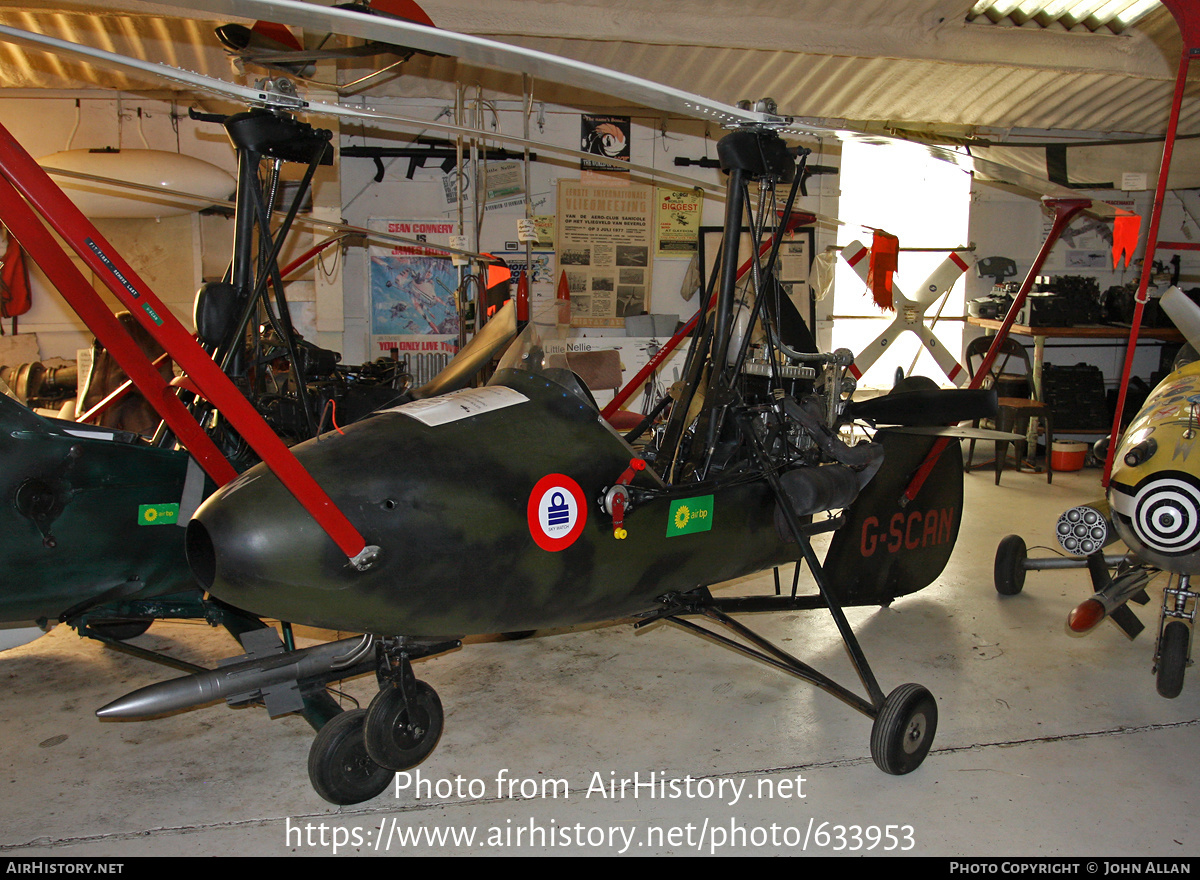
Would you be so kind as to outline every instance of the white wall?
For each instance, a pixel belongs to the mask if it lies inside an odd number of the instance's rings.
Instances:
[[[80,93],[78,109],[75,95],[0,98],[0,121],[35,158],[71,147],[148,147],[183,152],[235,172],[235,156],[221,126],[188,120],[185,108],[159,100]],[[99,227],[181,320],[189,326],[193,295],[202,279],[219,277],[228,263],[232,224],[226,217],[189,215],[161,220],[100,221]],[[344,159],[340,172],[342,219],[365,227],[372,219],[457,218],[457,207],[447,202],[441,169],[418,169],[409,181],[407,159],[387,159],[385,180],[375,183],[375,163],[366,159]],[[314,274],[288,287],[301,327],[322,344],[342,350],[345,363],[356,363],[374,356],[368,349],[368,250],[357,244],[324,259],[321,284],[340,284],[342,300],[338,329],[314,315]],[[1040,247],[1046,222],[1039,202],[977,183],[973,199],[970,235],[977,257],[1000,255],[1015,259],[1021,279]],[[633,161],[720,184],[721,175],[713,170],[675,167],[674,157],[715,157],[720,130],[684,121],[634,116],[632,143]],[[43,357],[68,356],[90,342],[90,334],[44,283],[36,281],[34,309],[18,321],[22,332],[38,332]],[[696,309],[696,300],[685,301],[680,291],[687,259],[657,258],[649,311],[689,317]],[[578,163],[541,153],[530,169],[534,214],[553,214],[558,179],[578,179]],[[524,212],[521,206],[487,212],[477,238],[470,228],[471,246],[499,253],[520,264],[524,250],[508,251],[505,245],[516,240],[515,222]],[[580,138],[579,114],[570,109],[537,105],[530,123],[531,137],[574,146]],[[1094,362],[1115,383],[1124,353],[1119,345],[1080,349],[1049,348],[1048,363]],[[1103,288],[1135,278],[1137,269],[1085,270],[1068,266],[1067,245],[1059,244],[1043,270],[1047,274],[1094,274]],[[810,197],[798,200],[797,208],[836,217],[839,186],[837,175],[822,175],[809,180]],[[1200,230],[1200,224],[1189,220],[1178,198],[1169,195],[1160,239],[1184,239]],[[516,136],[524,130],[519,102],[491,103],[484,114],[486,123]],[[431,120],[451,108],[440,100],[396,99],[375,108]],[[342,130],[342,145],[404,146],[411,136],[386,135],[350,126]],[[1183,251],[1183,286],[1200,285],[1200,259]],[[815,145],[810,163],[839,165],[836,142]],[[818,304],[818,339],[828,347],[832,299]],[[1148,346],[1138,357],[1134,372],[1147,377],[1157,366],[1157,348]],[[724,218],[720,199],[705,197],[704,225],[719,226]],[[967,299],[988,293],[991,281],[967,272]],[[818,223],[816,251],[834,243],[834,226]],[[1150,193],[1132,194],[1139,213],[1146,213]],[[620,331],[587,330],[587,335],[620,335]],[[307,237],[289,252],[298,252],[312,237]],[[535,295],[553,296],[552,290],[535,291]],[[466,205],[468,222],[474,206]]]
[[[382,183],[373,182],[376,166],[370,159],[348,158],[341,160],[346,222],[365,226],[373,219],[458,219],[458,206],[446,202],[443,172],[438,168],[416,169],[412,180],[406,179],[408,159],[385,159],[386,175]],[[676,155],[694,159],[716,157],[715,140],[725,133],[715,127],[706,139],[704,124],[672,119],[663,133],[661,119],[634,116],[631,140],[632,162],[720,184],[722,176],[716,170],[674,166]],[[364,248],[354,247],[345,256],[345,362],[354,363],[377,355],[366,351],[368,295],[367,273],[368,255]],[[487,211],[477,235],[471,227],[474,208],[470,203],[464,209],[470,248],[499,254],[512,264],[523,264],[524,248],[512,251],[505,246],[516,242],[516,220],[525,215],[523,206]],[[697,309],[697,300],[684,300],[681,291],[688,258],[657,258],[653,265],[653,291],[647,311],[689,318]],[[557,158],[541,151],[531,168],[531,197],[534,214],[554,214],[558,180],[580,178],[579,161]],[[576,147],[580,138],[580,113],[551,106],[535,113],[530,138]],[[835,214],[837,184],[834,175],[811,178],[808,197],[797,200],[797,209]],[[451,107],[435,101],[398,101],[372,105],[374,109],[431,119]],[[498,120],[501,132],[519,137],[524,131],[519,104],[501,101],[488,110],[486,121]],[[350,126],[343,129],[343,146],[406,146],[406,138],[364,137]],[[718,226],[723,222],[724,202],[705,194],[703,225]],[[837,155],[812,155],[813,164],[836,164]],[[581,335],[623,335],[623,331],[587,329]],[[821,232],[818,248],[833,242],[831,226]],[[553,297],[553,285],[532,294]]]
[[[1015,260],[1018,270],[1014,281],[1024,280],[1043,243],[1051,216],[1038,201],[985,184],[975,184],[969,235],[976,246],[975,257],[1005,256]],[[1110,252],[1105,251],[1104,268],[1080,267],[1077,262],[1098,249],[1080,253],[1065,237],[1051,251],[1040,273],[1046,275],[1078,275],[1095,277],[1102,291],[1139,280],[1153,192],[1098,192],[1090,195],[1105,201],[1133,202],[1133,208],[1142,218],[1141,240],[1132,265],[1113,268]],[[1117,387],[1125,357],[1125,339],[1091,345],[1075,340],[1047,340],[1046,363],[1069,366],[1084,362],[1102,368],[1108,389]],[[1194,236],[1200,239],[1200,225],[1189,219],[1178,196],[1168,192],[1158,238],[1162,241],[1185,241]],[[1200,287],[1200,256],[1194,252],[1160,249],[1154,259],[1166,264],[1177,251],[1181,256],[1180,288]],[[1160,346],[1145,340],[1139,346],[1131,374],[1146,380],[1158,369]],[[967,273],[967,300],[990,293],[992,279]],[[1094,221],[1085,214],[1072,221],[1067,232],[1079,231]],[[968,326],[965,342],[983,333]],[[1160,277],[1160,289],[1150,289],[1152,297],[1166,288]],[[1020,338],[1024,344],[1032,344],[1032,339]]]
[[[185,109],[164,101],[82,93],[77,96],[8,97],[0,99],[0,122],[35,160],[68,149],[116,148],[165,150],[195,156],[233,173],[236,160],[221,127],[188,120]],[[223,234],[226,221],[191,214],[160,219],[96,220],[96,226],[175,315],[190,328],[193,299],[206,267],[201,254],[208,253],[211,264],[227,262],[229,245]],[[36,267],[32,266],[33,302],[30,312],[18,318],[19,333],[37,333],[41,358],[74,358],[77,349],[90,346],[92,335]],[[73,253],[72,260],[115,312],[122,306]]]

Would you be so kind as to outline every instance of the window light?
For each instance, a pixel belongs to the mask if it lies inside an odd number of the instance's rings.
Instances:
[[[1119,34],[1160,5],[1159,0],[978,0],[968,14],[967,20],[1006,26],[1034,26],[1044,28],[1078,29],[1092,32]]]

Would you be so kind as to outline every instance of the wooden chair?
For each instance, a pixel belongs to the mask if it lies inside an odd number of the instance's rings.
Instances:
[[[998,415],[994,426],[1000,431],[1027,434],[1031,419],[1041,419],[1047,452],[1045,469],[1048,483],[1052,481],[1053,420],[1049,405],[1033,398],[1033,378],[1029,357],[1024,346],[1010,338],[1006,337],[982,386],[996,388],[998,393]],[[976,367],[981,365],[995,337],[984,336],[974,339],[967,345],[966,360],[969,373],[974,380]],[[995,445],[995,481],[998,486],[1007,455],[1008,440],[996,440]],[[1026,440],[1014,442],[1018,471],[1026,454]],[[975,441],[971,440],[964,470],[972,470]],[[1019,368],[1021,372],[1012,372]]]

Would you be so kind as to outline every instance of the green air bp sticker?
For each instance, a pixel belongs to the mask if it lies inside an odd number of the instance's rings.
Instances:
[[[666,537],[709,531],[712,527],[713,517],[713,495],[708,495],[673,502],[670,508],[666,534]]]
[[[179,503],[170,503],[168,504],[150,504],[140,505],[138,511],[138,526],[177,524],[179,517]]]

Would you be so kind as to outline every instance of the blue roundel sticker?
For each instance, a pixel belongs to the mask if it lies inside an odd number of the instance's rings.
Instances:
[[[565,475],[553,474],[544,477],[535,485],[529,497],[527,513],[530,532],[536,544],[542,549],[553,552],[562,550],[574,543],[582,532],[587,520],[587,505],[583,491],[577,482]]]

